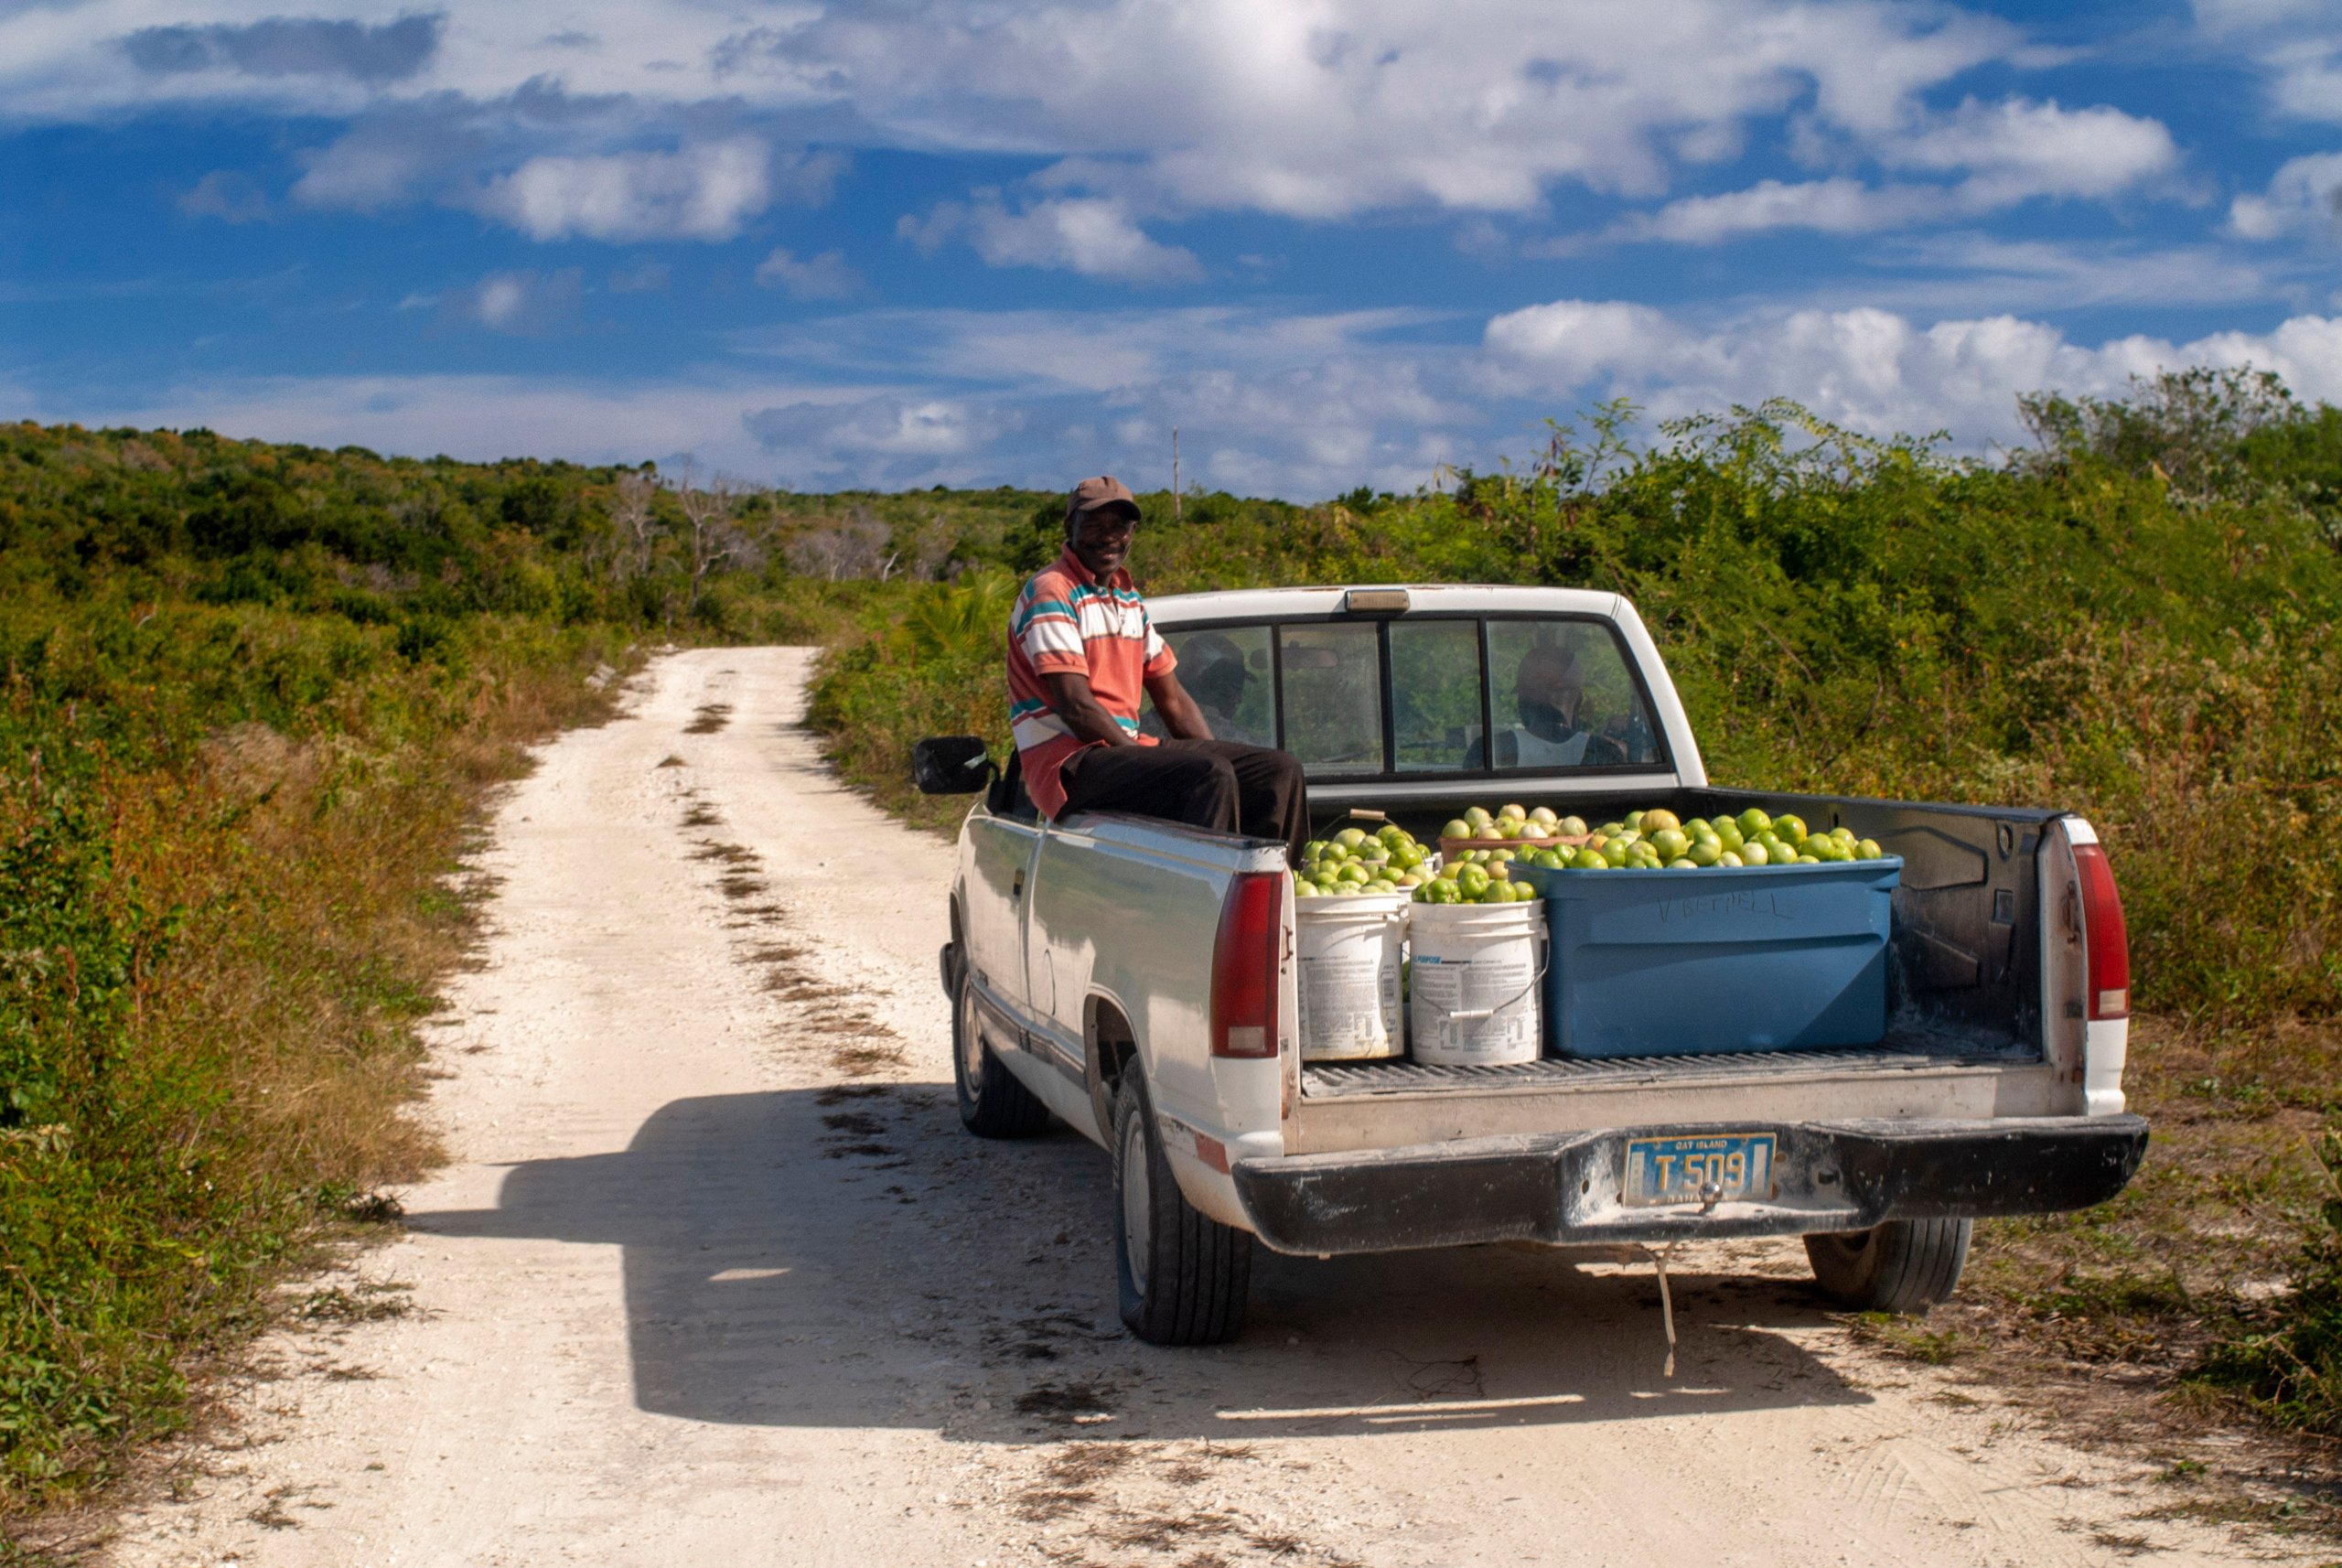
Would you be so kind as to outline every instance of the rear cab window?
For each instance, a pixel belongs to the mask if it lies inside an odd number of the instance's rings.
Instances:
[[[1634,662],[1614,625],[1595,618],[1560,615],[1427,615],[1302,618],[1163,628],[1178,661],[1179,677],[1218,737],[1286,748],[1314,780],[1641,771],[1670,766],[1667,752]],[[1143,707],[1142,726],[1158,738],[1166,734],[1150,699]]]

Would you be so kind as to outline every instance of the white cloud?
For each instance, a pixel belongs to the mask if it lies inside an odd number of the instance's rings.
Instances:
[[[865,284],[860,274],[845,262],[843,252],[834,249],[800,260],[786,247],[774,249],[757,267],[754,280],[760,285],[783,288],[791,297],[801,301],[850,299],[864,291]]]
[[[1290,316],[1260,309],[1218,306],[1169,310],[1061,311],[881,311],[742,335],[741,346],[799,368],[816,364],[864,379],[892,375],[918,386],[952,385],[951,404],[1020,410],[1014,439],[915,471],[896,461],[890,482],[1012,479],[1047,484],[1081,472],[1112,471],[1166,483],[1170,429],[1179,425],[1189,474],[1229,488],[1299,497],[1327,495],[1364,483],[1402,491],[1425,482],[1441,461],[1493,461],[1474,374],[1478,352],[1466,344],[1401,342],[1398,334],[1445,319],[1420,312],[1380,311]]]
[[[67,403],[28,394],[11,403],[38,418],[181,428],[202,425],[235,436],[334,446],[353,442],[384,453],[488,460],[517,456],[563,457],[580,462],[628,462],[695,453],[707,467],[746,474],[769,471],[762,448],[741,429],[741,410],[822,391],[783,382],[752,383],[736,378],[671,379],[614,385],[553,376],[441,374],[407,376],[292,376],[220,379],[109,398],[81,397]]]
[[[891,485],[927,479],[953,459],[965,459],[1016,430],[1024,423],[1021,411],[992,400],[906,397],[889,393],[853,402],[801,401],[750,411],[742,417],[744,429],[786,466],[787,482],[833,482],[850,475]]]
[[[1971,99],[1947,115],[1929,117],[1907,133],[1881,140],[1877,156],[1890,166],[1964,175],[1959,199],[1972,210],[2007,205],[2035,197],[2109,198],[2176,169],[2180,154],[2164,124],[2104,106],[2070,110],[2051,102],[2011,99],[1987,104]]]
[[[1429,7],[1411,0],[1368,0],[1338,7],[1316,0],[1196,0],[1190,4],[1032,5],[978,12],[937,1],[880,20],[839,15],[771,43],[761,58],[799,68],[818,58],[834,62],[859,111],[879,123],[916,124],[930,138],[1068,155],[1096,189],[1180,209],[1248,209],[1321,220],[1396,206],[1529,212],[1559,180],[1635,193],[1661,188],[1674,147],[1709,157],[1751,116],[1778,114],[1808,96],[1832,123],[1857,128],[1896,123],[1911,94],[2015,47],[2014,28],[1966,14],[1774,0],[1681,0],[1661,6],[1622,7],[1607,0],[1468,0]],[[905,24],[924,36],[906,48]]]
[[[209,172],[177,199],[180,210],[191,217],[210,217],[233,225],[265,219],[270,212],[267,199],[256,182],[241,171],[224,169]]]
[[[2019,310],[2068,310],[2105,305],[2193,305],[2268,300],[2287,292],[2271,274],[2224,247],[2188,245],[2140,248],[2120,243],[2004,240],[1988,234],[1968,231],[1884,242],[1862,259],[1892,273],[1861,290],[1868,304],[1925,314],[1995,314]],[[1843,298],[1842,282],[1816,290],[1832,303]]]
[[[1631,215],[1612,227],[1610,237],[1629,240],[1658,240],[1681,243],[1714,244],[1765,231],[1796,228],[1837,235],[1868,232],[1910,222],[1927,211],[1942,209],[1941,192],[1907,187],[1879,190],[1848,176],[1821,180],[1787,183],[1769,178],[1744,190],[1678,199],[1651,213]]]
[[[2326,123],[2342,122],[2342,19],[2328,0],[2195,0],[2194,10],[2200,28],[2215,43],[2240,48],[2255,59],[2268,77],[2271,103],[2280,113],[2295,118]]]
[[[820,114],[870,145],[1011,152],[1070,160],[1059,195],[1121,198],[1137,214],[1245,209],[1322,220],[1395,208],[1533,213],[1557,184],[1644,196],[1662,195],[1677,164],[1727,157],[1756,121],[1798,110],[1858,141],[1906,125],[1918,98],[1982,63],[2023,59],[2024,36],[2007,22],[1947,6],[1832,0],[1676,0],[1628,7],[1608,0],[1013,0],[976,8],[954,0],[909,0],[882,7],[784,3],[734,8],[685,0],[575,0],[550,37],[539,7],[456,4],[429,29],[389,0],[353,0],[342,19],[272,17],[265,0],[90,0],[73,6],[14,6],[0,14],[0,99],[13,120],[91,121],[185,102],[333,116],[443,105],[470,105],[508,129],[528,121],[525,95],[548,91],[626,106],[642,125],[682,130],[697,115]],[[603,176],[548,169],[556,216],[604,191]],[[554,157],[607,156],[607,145],[543,148]]]
[[[295,153],[305,170],[288,193],[301,206],[371,212],[412,200],[415,187],[445,168],[485,155],[488,140],[468,113],[448,112],[405,108],[361,120],[328,145]]]
[[[1380,310],[1286,315],[1258,307],[1208,306],[1176,309],[1055,310],[882,310],[737,334],[736,349],[784,362],[863,377],[896,373],[939,381],[981,381],[1046,392],[1123,397],[1199,366],[1252,376],[1363,356],[1381,363],[1391,356],[1385,346],[1400,332],[1452,322],[1456,313]],[[1451,350],[1409,348],[1403,353],[1421,358]]]
[[[2042,388],[2092,394],[2120,393],[2132,375],[2194,364],[2254,365],[2276,371],[2306,399],[2342,397],[2342,318],[2297,317],[2268,334],[2221,333],[2181,345],[2134,335],[2091,347],[2072,343],[2055,327],[2010,316],[1921,323],[1874,307],[1757,315],[1705,327],[1636,304],[1565,300],[1499,316],[1487,327],[1486,348],[1515,392],[1562,398],[1624,392],[1664,417],[1789,395],[1834,422],[1877,434],[1948,429],[1963,447],[2016,437],[2015,397]]]
[[[987,264],[1070,270],[1087,275],[1142,284],[1173,284],[1198,281],[1202,275],[1202,265],[1188,250],[1158,243],[1139,228],[1122,201],[1112,198],[1050,198],[1011,213],[994,193],[980,193],[973,203],[941,202],[924,220],[906,216],[897,232],[930,252],[949,239],[964,235]]]
[[[1630,215],[1612,227],[1607,237],[1710,245],[1780,229],[1849,235],[1972,218],[2036,199],[2108,199],[2175,174],[2181,159],[2176,145],[2162,124],[2103,107],[2074,111],[2017,99],[1986,105],[1971,100],[1949,113],[1917,117],[1910,126],[1867,140],[1866,154],[1886,168],[1960,176],[1953,183],[1869,185],[1849,175],[1794,183],[1768,178],[1743,190],[1677,199],[1652,212]]]
[[[471,287],[441,295],[437,301],[441,324],[473,323],[503,335],[535,338],[551,337],[566,329],[576,319],[583,295],[582,271],[573,267],[543,274],[531,269],[489,273]]]
[[[2269,240],[2299,233],[2331,232],[2342,220],[2342,153],[2304,156],[2289,160],[2273,176],[2264,194],[2239,196],[2230,205],[2230,228],[2238,236],[2250,240]]]
[[[139,28],[120,40],[122,51],[140,71],[162,76],[214,71],[265,78],[317,76],[349,78],[369,82],[393,81],[416,75],[436,49],[444,16],[403,15],[377,27],[345,19],[273,16],[244,25],[179,23]]]
[[[821,199],[840,165],[834,155],[817,155],[778,167],[771,149],[755,138],[741,137],[687,146],[672,154],[630,152],[597,156],[540,156],[493,179],[472,198],[470,206],[542,241],[578,236],[600,240],[684,239],[716,242],[734,239],[745,222],[787,195]]]

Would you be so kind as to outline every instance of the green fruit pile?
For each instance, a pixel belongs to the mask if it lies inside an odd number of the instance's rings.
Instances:
[[[1433,877],[1415,889],[1413,897],[1416,902],[1448,904],[1495,904],[1535,900],[1540,895],[1527,882],[1511,880],[1511,865],[1518,863],[1515,850],[1500,847],[1485,850],[1461,850],[1446,860]]]
[[[1774,817],[1753,806],[1735,817],[1682,821],[1665,809],[1640,810],[1594,830],[1585,845],[1574,851],[1549,849],[1534,852],[1531,863],[1553,869],[1687,869],[1820,864],[1879,859],[1885,854],[1875,840],[1858,838],[1843,826],[1815,834],[1793,813]]]
[[[1292,872],[1296,897],[1410,892],[1429,879],[1430,852],[1404,830],[1392,823],[1370,833],[1361,828],[1345,828],[1326,840],[1313,840],[1305,845],[1302,865]]]
[[[1474,840],[1496,843],[1529,839],[1583,836],[1588,830],[1582,818],[1558,816],[1552,809],[1541,806],[1533,810],[1509,803],[1492,813],[1481,807],[1469,808],[1462,816],[1446,822],[1440,834],[1444,841]]]

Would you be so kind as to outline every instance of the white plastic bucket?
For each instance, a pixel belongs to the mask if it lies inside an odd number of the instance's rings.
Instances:
[[[1412,1057],[1421,1063],[1446,1066],[1500,1065],[1535,1061],[1542,1052],[1541,1000],[1544,919],[1542,900],[1497,905],[1415,904],[1410,917]]]
[[[1302,1059],[1331,1061],[1381,1059],[1402,1054],[1402,952],[1410,906],[1405,895],[1324,896],[1295,901]]]

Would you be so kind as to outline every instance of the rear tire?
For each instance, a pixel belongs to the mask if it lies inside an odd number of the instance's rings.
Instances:
[[[1014,1076],[981,1036],[973,982],[962,963],[956,980],[953,1017],[953,1053],[955,1086],[961,1120],[969,1132],[984,1138],[1011,1139],[1034,1137],[1048,1130],[1051,1116],[1047,1107]]]
[[[1974,1221],[1969,1219],[1891,1221],[1864,1231],[1808,1235],[1804,1240],[1817,1282],[1831,1302],[1846,1309],[1921,1315],[1950,1297],[1957,1287],[1970,1250]]]
[[[1138,1338],[1161,1347],[1225,1344],[1241,1334],[1248,1304],[1252,1236],[1206,1217],[1187,1202],[1166,1161],[1139,1062],[1133,1058],[1122,1072],[1112,1131],[1114,1216],[1113,1234],[1123,1321]]]

